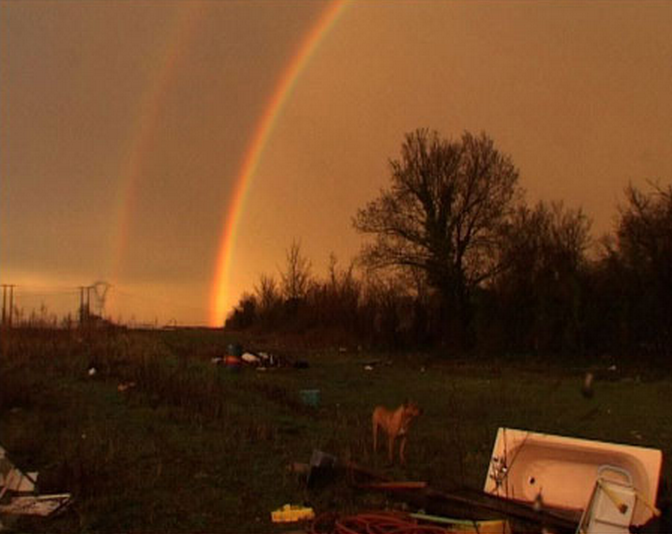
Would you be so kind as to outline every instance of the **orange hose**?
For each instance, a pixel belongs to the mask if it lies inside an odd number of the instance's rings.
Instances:
[[[311,534],[450,534],[451,531],[444,528],[432,525],[420,525],[414,520],[404,514],[387,512],[367,512],[340,518],[334,514],[323,514],[315,518],[311,527]],[[329,530],[320,529],[319,525],[333,522],[333,528]]]

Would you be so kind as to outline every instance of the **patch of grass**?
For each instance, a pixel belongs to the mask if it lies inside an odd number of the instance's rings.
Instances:
[[[320,449],[400,479],[425,480],[440,490],[463,485],[482,487],[497,428],[504,426],[654,447],[669,455],[672,417],[665,408],[672,389],[670,380],[641,382],[631,375],[596,381],[594,398],[586,400],[579,392],[583,370],[532,367],[491,360],[442,361],[423,355],[314,352],[300,355],[311,364],[308,369],[244,370],[237,374],[211,364],[209,355],[219,352],[231,341],[215,332],[124,332],[83,338],[73,331],[23,336],[18,332],[3,340],[0,364],[0,433],[4,447],[24,470],[39,470],[41,492],[72,492],[75,504],[63,515],[47,519],[21,518],[17,529],[28,532],[264,532],[285,530],[270,523],[270,511],[286,503],[310,503],[319,511],[345,511],[385,505],[384,496],[354,492],[342,480],[320,490],[307,491],[286,468],[292,461],[308,462],[313,449]],[[394,407],[407,398],[416,400],[425,410],[410,433],[407,450],[408,466],[388,466],[384,451],[371,451],[370,413],[377,403]],[[321,406],[313,408],[301,404],[300,389],[320,389]],[[117,385],[135,381],[135,387],[119,392]],[[382,362],[369,371],[363,365],[374,360]],[[91,365],[98,371],[89,377]]]

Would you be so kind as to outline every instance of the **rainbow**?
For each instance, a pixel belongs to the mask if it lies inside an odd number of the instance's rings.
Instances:
[[[209,322],[210,326],[221,326],[229,304],[228,287],[233,259],[238,223],[250,183],[259,165],[265,147],[297,80],[321,42],[341,15],[349,0],[334,0],[321,14],[316,22],[306,34],[289,63],[283,71],[256,126],[252,137],[244,154],[238,175],[236,179],[231,202],[223,224],[223,230],[215,266],[215,274],[212,283]]]
[[[128,144],[127,154],[123,161],[120,176],[121,186],[117,201],[116,232],[112,237],[111,256],[109,263],[111,267],[111,279],[115,284],[120,276],[127,247],[134,209],[138,183],[142,176],[146,155],[151,151],[154,132],[157,128],[169,88],[179,72],[180,65],[187,51],[189,43],[204,13],[204,4],[196,1],[178,3],[174,21],[166,35],[161,49],[164,53],[150,77],[150,82],[140,98],[138,118],[131,130],[134,134]]]

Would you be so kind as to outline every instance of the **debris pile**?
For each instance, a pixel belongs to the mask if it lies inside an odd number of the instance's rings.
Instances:
[[[49,516],[64,509],[71,501],[71,495],[67,493],[47,495],[39,495],[36,488],[38,472],[31,472],[25,473],[15,466],[8,457],[4,448],[0,445],[0,517],[24,515]],[[0,531],[4,528],[0,520]]]
[[[213,364],[225,366],[229,370],[237,371],[244,366],[251,367],[259,371],[264,371],[270,368],[286,367],[303,368],[309,367],[307,362],[299,360],[291,362],[289,358],[267,351],[244,349],[241,344],[233,343],[228,345],[227,350],[225,355],[211,358]]]
[[[318,515],[313,522],[311,532],[325,534],[384,532],[510,534],[514,532],[552,532],[556,534],[629,534],[633,532],[670,532],[669,525],[656,505],[662,457],[660,450],[509,429],[499,428],[483,490],[462,489],[445,492],[434,489],[425,481],[392,480],[352,462],[342,462],[333,456],[318,450],[313,451],[310,464],[293,463],[291,468],[311,488],[331,482],[339,475],[345,476],[349,486],[357,490],[383,492],[417,511],[413,513],[401,512],[370,512],[347,516],[331,513]]]

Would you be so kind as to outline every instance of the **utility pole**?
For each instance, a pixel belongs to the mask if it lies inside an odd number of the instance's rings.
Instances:
[[[3,284],[1,285],[3,292],[2,317],[2,326],[9,325],[11,328],[13,316],[13,288],[16,286],[13,284]],[[9,313],[7,313],[7,298],[9,292]]]
[[[6,287],[3,283],[2,287],[3,289],[3,294],[2,315],[2,323],[0,323],[4,326],[5,325],[6,317]]]
[[[83,324],[84,312],[83,304],[84,306],[83,294],[84,286],[79,286],[80,294],[79,318],[79,320],[80,328]]]
[[[10,290],[10,294],[9,301],[10,305],[9,314],[9,324],[10,328],[12,327],[13,319],[14,304],[13,303],[13,290],[15,286],[13,285],[9,286]]]
[[[91,286],[79,286],[80,294],[80,303],[79,312],[80,326],[83,326],[89,317],[89,302]]]

